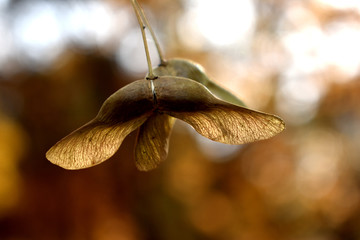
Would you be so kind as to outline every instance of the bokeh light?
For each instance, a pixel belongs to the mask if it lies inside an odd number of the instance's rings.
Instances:
[[[360,9],[359,2],[356,0],[346,0],[342,1],[330,0],[315,0],[313,1],[318,2],[326,6],[341,10],[351,10],[360,11]]]
[[[0,1],[0,239],[140,239],[190,239],[259,239],[266,240],[299,239],[303,240],[322,239],[331,240],[360,239],[360,149],[359,145],[360,131],[360,2],[356,0],[263,1],[255,0],[139,0],[161,42],[166,58],[177,57],[187,58],[202,65],[211,79],[237,96],[250,108],[278,115],[285,120],[287,129],[273,139],[237,146],[221,144],[205,139],[183,122],[177,121],[172,133],[168,158],[156,170],[146,173],[137,171],[132,158],[136,132],[130,134],[114,157],[93,168],[77,171],[66,171],[48,162],[44,154],[54,143],[93,117],[105,99],[122,86],[145,76],[147,67],[141,33],[129,0],[53,1],[38,0],[16,1]],[[154,44],[147,31],[152,62],[155,67],[160,62]]]
[[[342,167],[340,165],[340,160],[343,156],[343,151],[344,151],[340,137],[329,131],[321,129],[317,129],[302,133],[304,135],[299,138],[297,143],[299,146],[298,154],[296,180],[300,193],[305,195],[306,197],[315,198],[322,197],[332,189],[337,180],[339,172],[336,170]]]
[[[16,46],[20,47],[19,60],[26,65],[35,65],[29,67],[36,67],[36,64],[49,64],[63,51],[64,45],[64,38],[63,29],[59,17],[56,15],[60,14],[57,8],[60,7],[55,4],[50,4],[45,1],[38,1],[34,3],[28,2],[18,8],[15,14],[18,16],[13,23],[14,33],[14,39],[17,43]]]
[[[247,40],[251,35],[254,28],[256,16],[255,15],[254,3],[249,0],[242,1],[230,0],[189,0],[186,2],[187,10],[183,17],[179,23],[179,35],[181,40],[190,47],[194,47],[199,46],[199,42],[207,43],[219,47],[224,47],[237,44],[242,41],[247,42]],[[198,41],[193,41],[194,38]]]
[[[100,1],[93,0],[88,2],[77,1],[69,3],[65,19],[65,28],[68,36],[80,45],[90,45],[87,47],[102,46],[108,43],[117,32],[122,32],[128,24],[128,13],[124,10],[120,10],[121,21],[117,21],[117,9]]]
[[[148,68],[144,47],[142,47],[143,42],[141,38],[141,34],[139,29],[135,28],[129,30],[125,36],[121,40],[117,51],[116,56],[118,62],[124,69],[126,71],[131,74],[142,76],[147,72]],[[151,59],[153,66],[157,66],[159,63],[159,58],[156,52],[155,46],[152,41],[148,41],[149,48]]]

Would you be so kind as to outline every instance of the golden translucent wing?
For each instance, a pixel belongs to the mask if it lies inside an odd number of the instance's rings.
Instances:
[[[135,155],[136,167],[140,170],[144,171],[148,171],[153,169],[157,167],[160,162],[166,159],[168,152],[169,139],[174,122],[175,119],[165,114],[155,113],[140,127],[138,135],[137,142],[135,150]]]
[[[78,169],[87,168],[98,164],[110,158],[117,151],[125,137],[131,132],[140,126],[146,119],[146,116],[123,123],[112,125],[103,123],[99,121],[94,120],[73,132],[54,145],[46,154],[47,159],[51,162],[66,169]]]
[[[164,77],[158,79],[155,83],[155,87],[157,94],[158,105],[160,110],[191,125],[198,133],[212,140],[224,143],[233,144],[241,144],[269,138],[277,134],[285,129],[285,124],[282,119],[276,116],[252,110],[225,102],[217,98],[206,88],[202,85],[190,79],[175,77],[169,77],[169,79]]]
[[[230,144],[240,144],[252,142],[259,140],[267,139],[274,136],[285,129],[285,124],[279,117],[239,107],[230,106],[223,104],[225,105],[209,107],[205,110],[194,112],[176,112],[168,113],[172,116],[182,120],[189,124],[200,134],[214,141]]]
[[[117,151],[125,137],[141,125],[151,114],[153,110],[153,96],[150,86],[150,82],[145,80],[138,80],[120,89],[109,97],[104,103],[95,119],[64,138],[57,143],[47,152],[46,157],[53,163],[67,169],[78,169],[90,167],[100,163],[108,159]]]

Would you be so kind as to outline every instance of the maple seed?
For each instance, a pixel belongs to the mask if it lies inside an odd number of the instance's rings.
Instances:
[[[173,59],[166,61],[163,57],[159,44],[153,31],[146,18],[145,14],[136,0],[131,0],[141,30],[148,66],[148,74],[145,79],[135,81],[118,90],[106,100],[95,118],[59,141],[46,154],[47,159],[53,163],[67,169],[78,169],[87,168],[99,164],[114,155],[127,135],[133,131],[139,128],[135,150],[135,163],[138,170],[146,171],[156,168],[161,161],[165,160],[168,154],[168,149],[170,134],[176,118],[188,123],[200,134],[212,140],[229,144],[241,144],[269,138],[277,134],[285,129],[285,123],[279,117],[246,108],[243,102],[226,90],[216,84],[208,78],[203,69],[197,64],[185,59]],[[160,60],[160,64],[156,69],[152,68],[145,32],[146,26],[149,30],[155,43]]]
[[[135,152],[136,167],[140,170],[148,171],[154,168],[167,157],[169,138],[176,117],[188,123],[200,134],[212,140],[229,144],[241,144],[269,138],[282,131],[285,127],[284,122],[277,116],[259,112],[225,102],[217,98],[204,86],[190,79],[178,77],[162,76],[153,81],[157,99],[156,105],[153,99],[151,87],[148,80],[138,80],[122,88],[112,95],[105,101],[98,114],[94,119],[58,142],[47,152],[46,156],[51,162],[67,169],[78,169],[90,167],[100,163],[111,157],[119,148],[123,140],[129,133],[138,128],[139,130]]]

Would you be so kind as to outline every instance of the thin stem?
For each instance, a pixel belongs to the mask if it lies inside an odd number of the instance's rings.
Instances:
[[[149,49],[147,42],[145,30],[145,26],[143,21],[139,13],[139,11],[135,2],[135,0],[131,0],[139,25],[141,30],[146,56],[148,67],[148,74],[147,79],[151,80],[156,79],[156,76],[154,76],[152,68],[151,60],[150,56]]]
[[[147,18],[142,8],[138,2],[137,0],[134,0],[137,8],[138,9],[141,16],[145,24],[149,30],[152,37],[155,43],[156,48],[161,62],[160,64],[163,65],[167,62],[166,61],[164,58],[164,56],[160,46],[159,41],[158,41],[156,36],[150,24],[149,23]]]

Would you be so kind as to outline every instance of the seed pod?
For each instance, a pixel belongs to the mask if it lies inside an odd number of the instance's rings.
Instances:
[[[105,101],[98,114],[94,119],[58,142],[47,152],[46,157],[53,163],[67,169],[78,169],[90,167],[100,163],[108,159],[117,151],[125,137],[131,132],[140,127],[135,150],[136,165],[138,169],[146,171],[154,168],[167,157],[169,138],[175,117],[188,123],[200,134],[212,140],[229,144],[241,144],[269,138],[282,131],[285,127],[284,123],[279,117],[272,115],[255,111],[226,102],[217,98],[206,88],[201,84],[193,80],[181,77],[161,76],[154,80],[138,80],[118,90]]]
[[[154,69],[154,74],[161,76],[175,76],[187,78],[191,79],[201,84],[207,88],[217,97],[223,100],[239,106],[246,106],[243,102],[231,93],[225,89],[218,85],[208,77],[205,73],[204,69],[198,64],[189,60],[185,59],[169,59],[164,66],[160,66]]]

